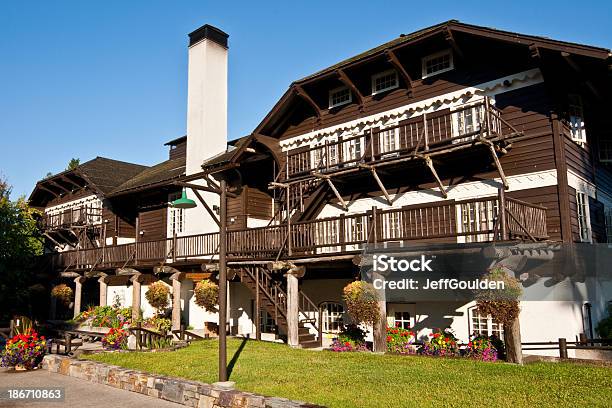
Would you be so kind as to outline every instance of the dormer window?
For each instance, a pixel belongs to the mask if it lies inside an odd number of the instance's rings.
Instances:
[[[451,70],[454,68],[453,61],[453,56],[451,50],[447,50],[433,54],[427,56],[422,59],[422,78],[425,78]]]
[[[372,95],[374,95],[391,90],[399,87],[399,85],[397,72],[394,70],[389,70],[373,75],[372,78]]]
[[[352,94],[349,88],[345,86],[340,87],[336,88],[329,91],[329,107],[330,109],[347,104],[352,102]]]

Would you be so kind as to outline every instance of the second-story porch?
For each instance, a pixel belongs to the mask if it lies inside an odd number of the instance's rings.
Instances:
[[[229,261],[267,261],[319,257],[341,254],[358,254],[366,244],[389,246],[400,246],[415,242],[489,242],[503,240],[547,240],[546,208],[508,197],[501,190],[498,196],[466,200],[447,200],[383,210],[374,207],[369,211],[319,219],[229,231],[227,239],[227,252]],[[162,264],[195,265],[214,262],[219,250],[219,233],[210,233],[153,240],[60,252],[52,255],[55,267],[67,270],[95,270],[119,268],[129,266],[151,267]]]

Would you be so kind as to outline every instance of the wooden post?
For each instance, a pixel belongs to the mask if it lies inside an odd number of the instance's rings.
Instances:
[[[298,275],[297,271],[292,269],[285,274],[287,281],[287,311],[286,315],[287,327],[287,335],[288,345],[291,347],[299,347],[299,337],[298,333],[299,327],[299,290]]]
[[[134,275],[130,279],[133,287],[132,292],[132,319],[140,319],[140,314],[141,286],[140,277],[143,275],[139,273]]]
[[[256,279],[255,285],[256,287],[255,310],[255,320],[256,340],[261,340],[261,325],[260,312],[261,308],[260,301],[260,292],[259,288],[260,272],[258,266],[255,271]]]
[[[85,279],[84,277],[80,276],[74,279],[75,285],[75,289],[73,313],[73,317],[76,318],[78,314],[79,314],[81,310],[82,290],[82,284],[84,283]]]
[[[338,221],[338,226],[339,230],[338,233],[339,239],[340,249],[343,253],[346,249],[346,239],[345,222],[346,218],[344,213],[340,213],[340,218]]]
[[[523,360],[521,340],[520,327],[520,320],[517,316],[513,321],[506,325],[504,325],[504,338],[506,345],[506,350],[507,360],[509,363],[513,363],[521,365],[523,364]]]
[[[376,352],[383,353],[387,351],[386,334],[387,321],[386,310],[386,299],[383,297],[378,300],[379,310],[379,316],[378,320],[374,322],[373,327],[373,351]],[[372,279],[385,279],[380,275],[373,271]]]
[[[507,228],[506,205],[505,194],[505,190],[503,186],[498,189],[499,195],[499,208],[498,212],[501,237],[501,241],[505,241],[509,239]]]
[[[428,151],[429,149],[428,131],[427,114],[425,113],[423,114],[424,128],[423,126],[424,132],[424,143],[425,151]]]
[[[102,276],[98,279],[99,285],[100,294],[99,295],[99,305],[102,306],[106,306],[107,304],[107,277],[105,273],[103,276]]]
[[[559,357],[563,359],[567,359],[568,357],[567,346],[567,342],[566,338],[559,338]]]
[[[65,345],[65,354],[68,355],[71,351],[71,339],[72,337],[70,333],[65,333],[64,339]]]
[[[323,312],[321,307],[319,305],[318,310],[318,318],[317,322],[318,330],[318,334],[319,346],[322,347],[323,345],[323,340],[322,342],[323,336],[323,321],[322,323],[323,317]]]
[[[171,275],[172,287],[172,305],[171,324],[172,330],[180,330],[181,320],[181,281],[184,277],[183,273],[178,272]]]
[[[138,248],[140,233],[140,225],[139,218],[137,215],[135,222],[135,249],[134,264],[137,265],[138,263],[139,253]]]
[[[16,328],[15,324],[15,320],[11,318],[9,327],[10,325],[9,335],[11,338],[15,336],[15,328]]]
[[[172,260],[174,264],[176,261],[176,252],[177,238],[176,231],[173,232],[172,249]]]
[[[489,98],[485,96],[484,101],[485,112],[486,124],[485,122],[487,134],[489,137],[491,134],[491,122],[490,111]]]
[[[372,209],[372,224],[371,229],[373,237],[372,238],[372,243],[374,244],[374,248],[378,247],[377,246],[378,238],[378,218],[377,207],[373,206]]]
[[[184,340],[185,338],[185,326],[186,325],[182,324],[180,326],[180,331],[179,338],[180,340]]]
[[[286,194],[287,200],[286,199],[287,207],[287,252],[288,256],[292,256],[293,248],[292,234],[291,213],[291,209],[289,204],[289,200],[290,188],[288,185],[287,190],[287,196]],[[302,189],[301,187],[300,192]]]
[[[586,346],[587,344],[587,337],[585,333],[580,333],[579,336],[579,340],[582,346]]]
[[[142,349],[142,338],[141,340],[142,332],[139,330],[136,331],[137,334],[135,335],[136,339],[136,345],[137,349]],[[141,329],[142,325],[141,321],[137,321],[136,323],[136,327],[137,329]]]

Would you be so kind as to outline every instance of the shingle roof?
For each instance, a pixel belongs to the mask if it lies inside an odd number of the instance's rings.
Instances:
[[[125,182],[147,169],[147,166],[130,163],[101,157],[96,158],[80,165],[75,170],[85,175],[102,193],[107,194]]]
[[[113,190],[109,195],[110,196],[122,195],[137,190],[141,190],[147,187],[164,183],[177,178],[185,174],[185,157],[179,157],[179,158],[168,160],[148,168],[132,178],[126,181]]]
[[[217,167],[230,162],[240,153],[242,146],[243,148],[251,136],[249,135],[228,142],[228,146],[226,151],[216,155],[203,162],[202,167],[205,168],[210,168]]]

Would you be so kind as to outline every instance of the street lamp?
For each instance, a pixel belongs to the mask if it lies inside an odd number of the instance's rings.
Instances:
[[[172,202],[172,206],[176,208],[185,209],[195,208],[197,206],[194,200],[187,198],[186,191],[186,189],[183,189],[181,198],[177,199]]]

